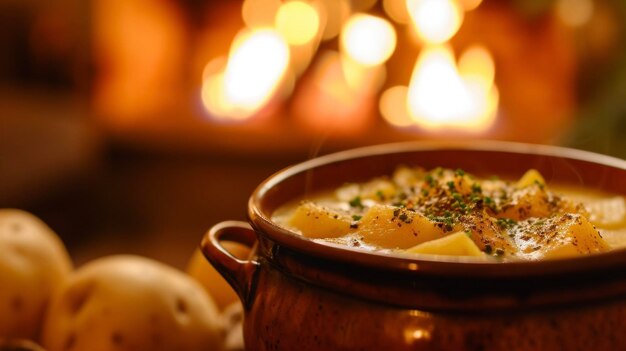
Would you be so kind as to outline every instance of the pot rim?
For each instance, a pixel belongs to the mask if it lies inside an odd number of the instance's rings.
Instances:
[[[586,151],[556,146],[497,141],[451,142],[429,141],[412,141],[363,147],[330,154],[293,165],[277,172],[259,184],[248,201],[248,217],[257,234],[297,253],[337,262],[397,272],[445,276],[484,277],[526,277],[579,272],[622,266],[626,266],[626,248],[616,249],[607,252],[568,258],[532,261],[522,260],[500,262],[480,260],[471,257],[453,256],[440,256],[376,252],[310,239],[281,226],[271,220],[271,215],[264,212],[261,205],[263,198],[280,183],[292,177],[318,167],[367,157],[409,152],[448,151],[476,151],[510,153],[543,156],[587,162],[626,171],[626,161],[613,157]]]

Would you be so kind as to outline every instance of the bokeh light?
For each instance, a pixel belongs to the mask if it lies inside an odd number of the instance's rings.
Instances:
[[[293,1],[282,4],[276,15],[275,22],[275,28],[286,40],[290,45],[303,45],[314,39],[318,32],[320,25],[320,18],[315,8],[307,3],[300,1]]]
[[[368,66],[378,65],[383,63],[390,57],[394,50],[396,45],[396,32],[388,21],[379,17],[363,14],[355,14],[346,23],[342,31],[340,42],[342,50],[353,60],[363,65]]]
[[[459,4],[453,0],[407,0],[407,5],[408,11],[415,26],[417,33],[421,39],[428,43],[435,44],[443,43],[449,40],[458,30],[463,20],[464,13]]]

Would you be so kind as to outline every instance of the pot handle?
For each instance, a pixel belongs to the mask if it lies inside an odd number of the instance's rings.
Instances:
[[[201,243],[201,250],[205,257],[233,288],[239,296],[245,306],[253,284],[253,279],[259,265],[258,261],[253,259],[243,260],[234,256],[221,245],[221,241],[231,241],[251,247],[256,243],[256,234],[252,228],[248,223],[239,221],[224,221],[213,226],[205,235]]]

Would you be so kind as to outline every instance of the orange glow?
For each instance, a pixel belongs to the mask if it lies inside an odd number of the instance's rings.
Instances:
[[[365,66],[353,60],[345,55],[341,55],[341,62],[342,74],[347,85],[353,90],[371,94],[377,92],[384,83],[386,78],[386,67],[383,65],[369,66]]]
[[[358,14],[352,16],[346,23],[342,30],[340,41],[342,52],[346,53],[350,58],[356,62],[365,66],[370,66],[379,65],[385,62],[391,55],[395,49],[396,43],[396,34],[393,28],[389,22],[379,17],[363,14]]]
[[[593,15],[594,9],[594,4],[592,0],[558,0],[556,3],[556,13],[560,20],[565,24],[572,27],[577,27],[585,25],[590,20]]]
[[[482,0],[460,0],[461,5],[465,11],[469,11],[473,10],[479,6],[482,2]]]
[[[122,124],[150,116],[174,105],[179,97],[167,89],[163,89],[162,85],[166,84],[176,90],[182,91],[183,82],[180,73],[180,68],[187,58],[183,58],[185,50],[185,25],[184,18],[176,9],[175,3],[163,2],[155,3],[149,0],[128,1],[120,0],[100,0],[94,2],[93,35],[94,58],[100,63],[105,62],[107,69],[98,75],[99,79],[94,87],[94,107],[100,114],[109,116],[112,122]],[[141,92],[140,103],[137,98],[138,92]]]
[[[248,28],[261,28],[273,26],[275,17],[278,10],[281,5],[281,0],[245,0],[242,5],[242,17],[245,23]]]
[[[474,82],[487,90],[493,84],[495,75],[495,66],[492,58],[487,49],[482,46],[474,46],[467,49],[462,55],[459,60],[459,71],[466,81]]]
[[[214,116],[218,118],[237,119],[245,119],[253,115],[266,105],[273,96],[285,78],[289,62],[289,49],[283,38],[277,33],[270,29],[259,29],[250,32],[246,32],[235,39],[225,69],[205,77],[202,89],[202,100],[207,110]]]
[[[338,35],[344,23],[350,15],[351,9],[351,4],[349,0],[317,0],[316,3],[318,3],[321,9],[320,13],[321,23],[323,23],[323,27],[322,40],[329,40],[334,38]]]
[[[484,131],[492,125],[495,119],[498,101],[498,90],[493,84],[493,62],[487,51],[480,47],[470,49],[462,57],[462,72],[458,69],[451,49],[447,46],[434,46],[423,49],[414,69],[408,91],[408,110],[412,118],[418,125],[430,129],[438,129],[443,127],[460,128],[466,131]]]
[[[445,42],[455,35],[462,23],[464,14],[456,0],[406,0],[407,8],[413,22],[418,35],[424,42],[432,44],[440,44]]]
[[[320,24],[319,15],[314,7],[305,2],[299,1],[293,1],[282,4],[276,15],[275,22],[275,28],[286,40],[290,45],[302,45],[306,44],[314,39],[318,32]]]
[[[406,0],[383,0],[383,8],[386,14],[394,21],[401,24],[408,24],[410,21],[410,17],[407,9]]]
[[[407,100],[408,88],[405,86],[395,86],[386,90],[382,95],[379,104],[379,110],[383,118],[392,125],[400,127],[407,127],[413,125],[414,123],[407,111]]]
[[[321,54],[313,68],[309,83],[303,85],[302,90],[297,96],[294,105],[294,110],[299,119],[306,127],[319,132],[333,132],[343,134],[353,134],[361,131],[368,126],[371,121],[371,91],[365,86],[355,89],[349,85],[344,76],[341,55],[333,50]]]

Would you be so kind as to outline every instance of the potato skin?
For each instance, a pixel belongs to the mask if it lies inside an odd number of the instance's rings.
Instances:
[[[42,335],[42,344],[49,351],[71,350],[75,351],[152,350],[220,350],[222,345],[217,307],[198,283],[183,273],[158,262],[137,256],[120,255],[102,258],[91,262],[75,272],[51,302],[46,318]]]
[[[0,209],[0,339],[16,339],[20,338],[38,340],[44,313],[51,295],[63,282],[67,277],[72,269],[71,261],[67,252],[61,241],[55,233],[41,221],[31,214],[20,210],[10,209]]]

